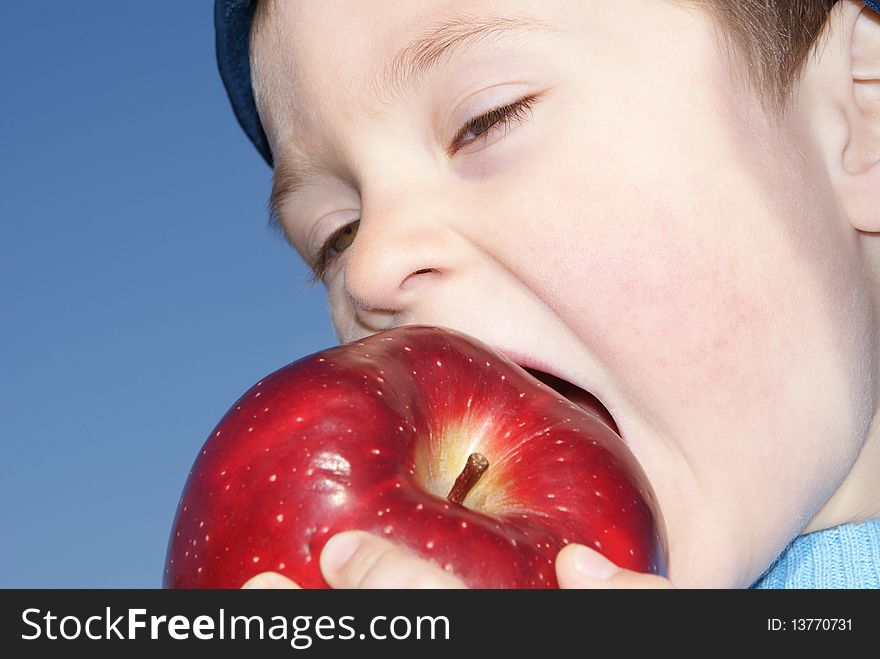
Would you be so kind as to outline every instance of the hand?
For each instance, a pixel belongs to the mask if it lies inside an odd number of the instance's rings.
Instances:
[[[623,589],[670,589],[675,588],[668,579],[652,574],[646,574],[620,568],[596,551],[582,545],[570,544],[563,548],[557,556],[556,563],[557,579],[561,588],[570,589],[600,589],[604,588]]]
[[[332,588],[352,589],[389,588],[466,588],[461,580],[431,563],[415,556],[382,538],[362,531],[348,531],[332,536],[321,553],[320,562],[323,576]],[[242,587],[275,589],[300,588],[297,584],[283,575],[273,572],[263,572],[248,580]]]
[[[429,562],[414,556],[384,539],[361,531],[339,533],[328,542],[321,554],[321,570],[332,588],[465,588],[464,582]],[[620,568],[597,552],[582,545],[571,544],[565,547],[559,554],[556,561],[557,577],[561,588],[603,588],[648,589],[673,588],[667,579],[654,575],[644,574]],[[273,572],[264,572],[250,579],[242,588],[298,588],[296,583],[284,576]]]

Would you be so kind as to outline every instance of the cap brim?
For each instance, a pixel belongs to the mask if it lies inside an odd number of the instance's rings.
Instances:
[[[214,15],[216,42],[216,53],[218,68],[236,117],[242,128],[270,167],[274,164],[272,154],[257,111],[251,83],[249,56],[249,45],[250,31],[257,2],[253,0],[215,0]]]

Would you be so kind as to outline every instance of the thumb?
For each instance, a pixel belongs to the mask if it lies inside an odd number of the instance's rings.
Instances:
[[[241,587],[243,589],[300,589],[299,585],[285,576],[279,573],[270,571],[257,574],[246,581]]]
[[[605,588],[628,589],[672,589],[672,585],[667,579],[653,574],[646,574],[625,569],[619,567],[598,552],[583,545],[571,544],[563,548],[558,555],[556,561],[557,578],[561,589],[596,589]]]

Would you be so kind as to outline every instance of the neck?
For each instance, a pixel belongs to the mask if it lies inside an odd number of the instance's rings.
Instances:
[[[880,413],[874,418],[866,440],[855,462],[841,485],[812,519],[803,529],[802,534],[831,528],[842,524],[862,522],[869,519],[880,518],[880,479],[876,478],[880,470]]]
[[[858,523],[869,519],[880,518],[880,481],[877,477],[880,472],[880,371],[877,358],[871,359],[866,354],[862,366],[872,371],[869,376],[874,385],[867,390],[873,389],[873,399],[869,394],[861,403],[863,410],[868,410],[865,418],[871,418],[862,446],[852,466],[839,487],[804,528],[802,534],[826,529],[848,523]],[[880,355],[880,277],[880,242],[873,233],[870,240],[862,239],[863,256],[873,284],[869,301],[873,306],[873,323],[866,341],[876,356]],[[869,416],[873,409],[873,419]]]

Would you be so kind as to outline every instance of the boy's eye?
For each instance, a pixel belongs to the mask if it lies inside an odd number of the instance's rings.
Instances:
[[[529,114],[537,98],[530,96],[497,108],[470,120],[461,128],[447,149],[450,158],[464,148],[474,144],[481,144],[481,149],[498,140],[517,122],[522,122]],[[356,220],[342,227],[329,236],[321,248],[312,267],[311,283],[315,283],[323,279],[328,266],[334,261],[336,257],[353,243],[360,220]]]
[[[328,266],[338,255],[352,244],[360,222],[360,220],[356,220],[345,225],[338,229],[328,237],[319,251],[316,262],[312,266],[313,273],[312,278],[313,282],[319,281],[324,275]]]
[[[482,143],[483,148],[504,136],[514,123],[524,121],[529,115],[532,108],[537,100],[535,96],[529,96],[509,104],[494,109],[467,122],[459,131],[447,149],[448,156],[452,156],[462,149],[473,144]]]

